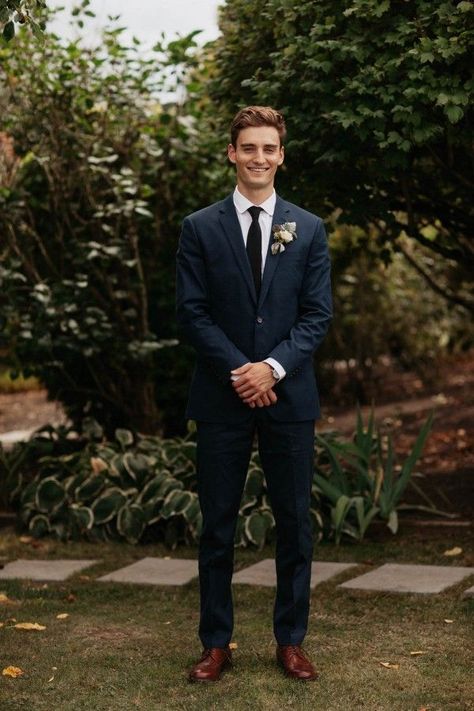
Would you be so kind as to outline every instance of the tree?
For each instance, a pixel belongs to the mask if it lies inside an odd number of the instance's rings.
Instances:
[[[44,382],[51,397],[62,401],[73,421],[79,425],[86,415],[96,418],[110,434],[117,425],[149,433],[183,420],[185,388],[191,361],[184,348],[175,349],[174,280],[176,246],[183,216],[209,201],[218,180],[219,164],[208,167],[209,146],[205,132],[196,129],[200,111],[175,100],[163,105],[159,97],[163,89],[172,90],[169,63],[177,65],[178,83],[196,48],[192,36],[172,42],[167,48],[157,44],[154,54],[143,57],[137,41],[131,48],[121,44],[121,29],[108,28],[98,49],[80,47],[78,42],[62,43],[52,35],[43,43],[31,43],[25,34],[1,50],[0,99],[4,131],[0,136],[0,257],[1,338],[8,365],[34,373]]]
[[[250,103],[271,104],[286,112],[289,134],[286,170],[281,177],[281,189],[291,199],[292,192],[311,209],[337,218],[339,222],[377,229],[382,259],[390,259],[390,248],[400,249],[427,281],[453,301],[471,309],[474,299],[468,288],[474,260],[472,197],[473,182],[472,127],[472,97],[474,85],[471,69],[474,3],[440,0],[353,0],[349,3],[338,0],[301,0],[298,4],[287,0],[227,0],[220,13],[221,34],[211,51],[215,74],[209,91],[227,120],[241,105]],[[429,271],[418,258],[418,245],[446,262],[449,272],[443,285],[435,283]],[[409,235],[413,247],[404,247],[399,235]]]
[[[34,35],[39,39],[43,39],[43,32],[44,26],[38,15],[41,15],[41,11],[46,8],[46,3],[42,0],[0,0],[0,27],[3,37],[6,41],[10,41],[15,35],[15,26],[16,24],[30,27]]]

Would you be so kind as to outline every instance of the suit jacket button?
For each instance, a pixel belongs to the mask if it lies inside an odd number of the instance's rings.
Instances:
[[[262,324],[263,322],[263,318],[260,316],[259,315],[256,319],[256,320],[258,324]]]

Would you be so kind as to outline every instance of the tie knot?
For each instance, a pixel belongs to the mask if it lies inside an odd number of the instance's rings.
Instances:
[[[262,208],[258,206],[252,206],[248,208],[248,212],[250,213],[253,222],[257,221]]]

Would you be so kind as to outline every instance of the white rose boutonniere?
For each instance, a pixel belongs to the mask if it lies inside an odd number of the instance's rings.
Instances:
[[[281,225],[274,225],[272,228],[274,241],[271,246],[271,250],[274,255],[285,250],[287,245],[296,239],[297,239],[296,228],[296,222],[286,222]]]

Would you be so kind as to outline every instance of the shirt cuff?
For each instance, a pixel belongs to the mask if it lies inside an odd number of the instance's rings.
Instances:
[[[278,382],[284,378],[286,374],[286,372],[282,365],[279,362],[272,358],[267,358],[262,362],[265,362],[269,364],[278,374],[278,378],[277,382]]]

